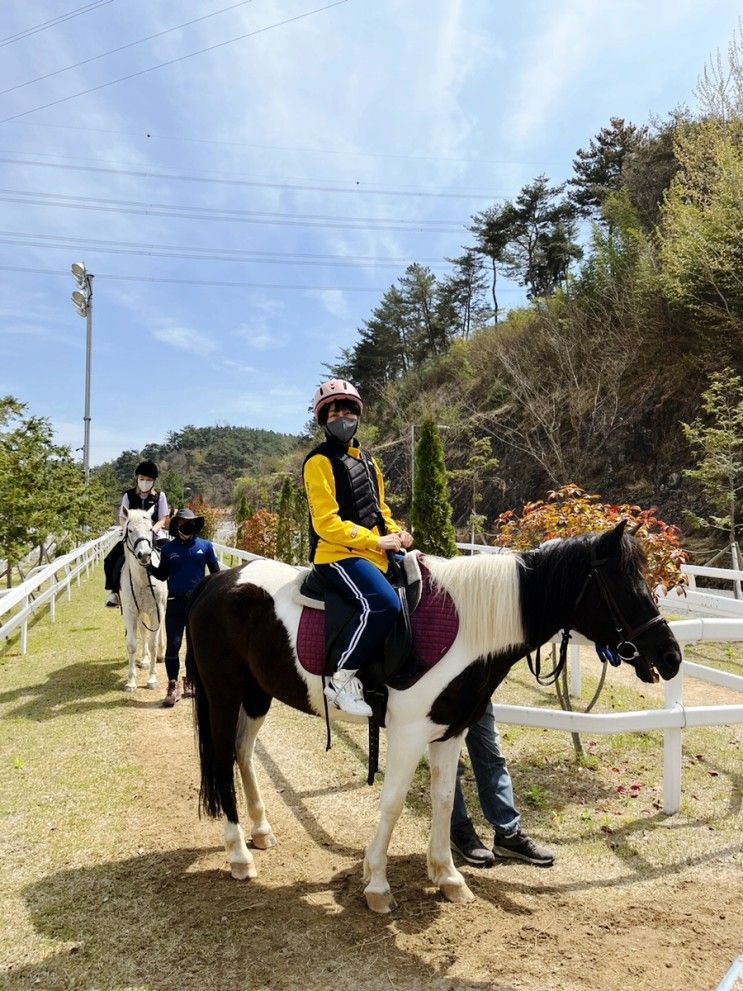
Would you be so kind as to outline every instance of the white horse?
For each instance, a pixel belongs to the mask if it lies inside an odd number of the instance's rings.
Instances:
[[[139,643],[141,647],[140,665],[150,669],[146,687],[153,690],[157,685],[156,662],[164,659],[165,645],[165,613],[167,597],[167,587],[164,582],[154,579],[148,574],[147,567],[158,553],[154,550],[152,517],[156,507],[149,510],[122,510],[126,520],[123,537],[125,556],[120,585],[120,599],[126,631],[128,658],[128,675],[125,690],[131,692],[137,689],[136,666]]]

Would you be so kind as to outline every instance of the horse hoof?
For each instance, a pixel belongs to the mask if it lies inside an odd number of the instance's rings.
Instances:
[[[147,689],[153,690],[158,687],[158,682],[155,678],[155,680],[148,680],[147,685],[146,684]]]
[[[389,890],[387,893],[369,892],[365,892],[365,896],[368,908],[372,911],[378,914],[389,914],[397,908],[397,903]]]
[[[136,683],[132,684],[131,683],[127,683],[124,687],[124,691],[127,692],[131,693],[135,691],[137,687]]]
[[[273,833],[270,832],[265,834],[252,834],[252,840],[253,844],[257,849],[266,850],[273,848],[277,846],[277,839]]]
[[[447,884],[441,884],[440,889],[443,896],[449,901],[456,904],[466,904],[474,901],[474,895],[466,884],[461,885]]]
[[[257,878],[257,870],[254,863],[238,862],[230,862],[230,871],[233,878],[240,881]]]

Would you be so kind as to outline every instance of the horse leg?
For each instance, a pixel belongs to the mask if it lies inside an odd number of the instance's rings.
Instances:
[[[137,649],[137,628],[138,624],[135,618],[130,617],[127,623],[126,632],[128,659],[128,677],[125,686],[125,691],[132,692],[137,689],[136,666],[135,660]]]
[[[219,720],[213,718],[214,706],[210,703],[212,714],[212,740],[215,782],[223,814],[223,834],[232,877],[238,880],[254,879],[258,874],[253,857],[245,841],[244,832],[239,822],[234,777],[235,744],[237,735],[238,713],[241,704],[239,691],[233,692],[234,686],[223,685],[222,710]]]
[[[145,655],[148,659],[149,673],[147,683],[147,688],[153,690],[157,687],[158,683],[156,672],[156,646],[159,630],[153,632],[147,629],[144,633]]]
[[[428,727],[422,726],[419,732],[409,725],[398,727],[394,723],[387,728],[387,751],[385,776],[380,798],[378,825],[374,836],[365,853],[364,866],[364,879],[367,883],[364,892],[368,906],[372,911],[382,914],[392,912],[396,907],[386,876],[387,852],[394,827],[401,813],[412,778],[428,739]]]
[[[242,706],[239,715],[235,750],[248,806],[249,815],[252,823],[251,834],[254,845],[258,848],[265,850],[276,846],[277,842],[265,813],[265,808],[260,791],[253,760],[255,743],[259,731],[265,719],[265,715],[252,719]]]
[[[454,867],[450,843],[450,828],[458,760],[463,740],[462,735],[448,740],[435,742],[429,744],[430,783],[432,806],[432,821],[428,852],[428,874],[431,881],[438,886],[446,899],[456,903],[466,903],[472,901],[474,897],[461,873]]]

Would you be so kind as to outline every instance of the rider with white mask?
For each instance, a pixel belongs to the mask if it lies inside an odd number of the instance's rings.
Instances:
[[[150,460],[142,460],[135,469],[135,485],[123,493],[119,514],[119,525],[123,528],[127,522],[123,511],[133,509],[150,510],[155,507],[153,518],[153,532],[156,546],[168,538],[164,530],[169,511],[169,506],[165,495],[155,484],[159,474],[158,466]],[[124,557],[123,544],[119,541],[104,559],[105,587],[110,593],[106,601],[106,606],[114,608],[119,606],[118,592],[120,575]]]
[[[370,717],[372,713],[364,699],[362,686],[356,675],[361,666],[379,652],[399,613],[399,599],[386,577],[389,561],[387,555],[412,545],[412,536],[395,522],[385,501],[383,477],[377,463],[360,445],[355,436],[363,409],[361,397],[355,387],[345,380],[333,379],[320,385],[313,398],[313,413],[325,432],[325,440],[308,454],[303,466],[303,475],[310,511],[310,558],[321,579],[341,595],[355,610],[354,620],[346,626],[337,644],[338,666],[325,689],[326,696],[337,708],[349,714]]]

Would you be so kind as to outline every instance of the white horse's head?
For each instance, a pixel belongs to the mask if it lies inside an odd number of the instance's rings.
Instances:
[[[153,518],[156,507],[152,506],[149,510],[121,509],[126,521],[124,529],[124,546],[137,560],[143,566],[150,565],[153,549]]]

